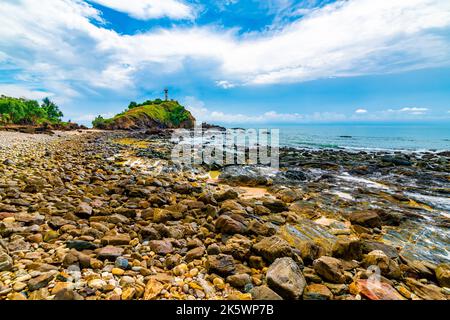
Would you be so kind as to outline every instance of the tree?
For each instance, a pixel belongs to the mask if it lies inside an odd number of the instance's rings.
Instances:
[[[63,116],[63,114],[60,110],[58,106],[47,97],[43,99],[42,107],[45,112],[46,112],[48,120],[52,122],[59,122]]]
[[[136,102],[132,101],[132,103],[131,101],[128,107],[128,109],[133,109],[139,106],[138,105]]]
[[[93,127],[96,128],[100,129],[104,128],[105,124],[105,120],[100,114],[99,116],[95,118],[92,122]]]

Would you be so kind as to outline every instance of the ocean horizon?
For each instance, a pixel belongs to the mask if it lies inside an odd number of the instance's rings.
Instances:
[[[343,122],[339,123],[315,123],[293,124],[237,124],[233,125],[227,124],[223,126],[230,128],[235,128],[280,129],[280,145],[286,147],[321,149],[325,148],[375,151],[379,150],[404,151],[408,152],[433,151],[446,151],[450,150],[450,124],[445,122],[436,122],[416,123],[404,122],[362,123]]]

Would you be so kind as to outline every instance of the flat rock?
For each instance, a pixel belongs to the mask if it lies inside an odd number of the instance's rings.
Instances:
[[[292,255],[292,249],[288,242],[281,238],[277,236],[273,236],[271,237],[267,237],[257,243],[253,247],[254,251],[270,262],[274,262],[276,258],[289,257]]]
[[[116,259],[117,258],[123,254],[124,250],[123,248],[111,246],[106,246],[106,247],[99,249],[99,251],[97,253],[97,257],[100,259],[104,260],[108,259],[110,261],[115,261]]]

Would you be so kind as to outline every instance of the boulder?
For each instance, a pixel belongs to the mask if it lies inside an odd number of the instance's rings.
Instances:
[[[326,256],[321,257],[321,258],[314,260],[313,265],[315,272],[324,279],[333,283],[345,283],[345,278],[342,264],[340,260],[332,257]]]
[[[253,246],[253,250],[268,261],[271,262],[275,261],[277,258],[288,257],[292,256],[292,249],[287,241],[277,236],[273,236],[271,237],[267,237],[263,239],[257,243]]]
[[[252,279],[251,279],[250,275],[243,273],[244,274],[239,274],[231,275],[226,278],[226,281],[232,286],[236,288],[243,288],[247,285],[252,283]]]
[[[297,300],[301,298],[306,285],[306,281],[299,267],[293,259],[288,257],[276,259],[268,269],[266,276],[268,286],[278,294],[285,299],[292,299]]]

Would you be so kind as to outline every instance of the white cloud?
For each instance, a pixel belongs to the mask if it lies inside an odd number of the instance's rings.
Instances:
[[[213,79],[222,79],[215,84],[224,88],[232,86],[297,82],[325,78],[396,72],[439,66],[450,64],[450,42],[444,31],[448,31],[450,27],[450,1],[434,0],[397,0],[385,1],[359,0],[341,1],[310,12],[303,18],[284,26],[281,30],[254,34],[237,35],[236,31],[210,27],[191,27],[159,29],[133,35],[122,35],[93,22],[102,20],[101,13],[81,0],[2,0],[0,5],[0,67],[3,60],[22,72],[14,77],[19,81],[62,95],[59,89],[63,85],[68,93],[92,91],[108,89],[125,93],[146,82],[154,73],[160,78],[166,75],[175,73],[194,61],[202,62],[195,66],[208,66],[208,75]],[[180,9],[151,9],[164,2],[164,8],[183,2],[170,0],[158,1],[129,1],[95,0],[137,16],[146,17],[171,12],[181,17],[188,14]],[[193,77],[206,74],[195,69],[188,69]]]
[[[327,112],[322,113],[318,112],[312,114],[286,113],[281,113],[274,111],[270,111],[254,115],[238,113],[228,113],[220,111],[211,110],[206,107],[204,102],[192,96],[187,96],[181,101],[199,122],[218,123],[296,123],[312,121],[329,121],[344,120],[346,119],[345,115],[337,113]]]
[[[90,0],[93,2],[120,12],[123,12],[134,18],[144,20],[165,17],[169,17],[175,19],[192,19],[194,15],[193,9],[182,1],[176,0],[130,0],[126,1],[122,0]]]
[[[355,113],[360,114],[364,114],[368,112],[366,109],[364,109],[360,108],[360,109],[355,110]]]
[[[216,85],[225,89],[228,89],[236,87],[237,86],[233,83],[229,81],[225,80],[220,80],[222,81],[216,81]]]
[[[397,109],[388,109],[387,112],[392,113],[404,113],[414,115],[422,115],[428,112],[429,110],[428,108],[418,107],[403,107],[405,108]]]
[[[0,95],[2,95],[14,97],[19,97],[28,99],[39,100],[43,99],[46,97],[52,97],[53,93],[48,92],[39,90],[35,90],[22,86],[17,85],[9,84],[4,85],[0,84]]]

